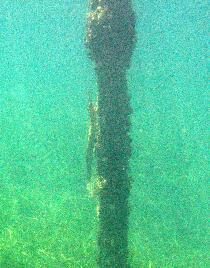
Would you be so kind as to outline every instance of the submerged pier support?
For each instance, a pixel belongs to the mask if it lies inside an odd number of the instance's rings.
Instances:
[[[90,58],[94,61],[99,91],[98,94],[98,106],[97,111],[98,125],[96,151],[97,155],[97,165],[99,192],[98,196],[99,202],[98,214],[99,222],[98,238],[99,254],[98,263],[101,268],[120,268],[129,267],[128,260],[128,230],[129,208],[128,200],[131,186],[131,179],[128,174],[129,163],[129,159],[131,155],[131,140],[129,133],[131,124],[130,120],[131,110],[126,77],[126,71],[130,65],[132,53],[136,42],[135,29],[135,17],[132,6],[132,0],[90,0],[90,10],[88,17],[86,40],[86,45],[88,49]]]

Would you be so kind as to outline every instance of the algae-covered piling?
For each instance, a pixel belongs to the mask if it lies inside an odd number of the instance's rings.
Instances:
[[[126,77],[126,71],[130,65],[132,53],[134,48],[136,39],[135,34],[135,16],[132,7],[132,0],[90,0],[90,11],[88,15],[86,42],[90,57],[95,63],[95,68],[97,76],[98,90],[98,107],[97,111],[98,123],[96,151],[97,155],[97,165],[98,179],[101,186],[98,196],[99,202],[98,216],[99,220],[98,242],[99,250],[99,254],[98,263],[100,267],[129,267],[128,260],[128,229],[129,207],[128,201],[131,185],[131,179],[128,174],[129,160],[131,153],[131,140],[129,133],[131,124],[130,120],[131,110]]]

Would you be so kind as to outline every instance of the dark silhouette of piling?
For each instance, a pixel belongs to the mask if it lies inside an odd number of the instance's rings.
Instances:
[[[129,205],[128,201],[131,187],[131,179],[128,174],[129,164],[129,159],[131,155],[131,139],[129,135],[131,124],[130,118],[132,110],[131,109],[126,77],[126,71],[130,66],[131,58],[134,48],[136,40],[135,25],[135,17],[131,0],[90,0],[90,11],[88,15],[86,42],[90,58],[94,61],[99,91],[98,90],[97,116],[98,124],[96,147],[97,158],[98,184],[99,190],[98,197],[99,201],[98,214],[99,223],[98,238],[99,254],[98,263],[100,267],[119,268],[129,267],[128,258],[128,235]]]

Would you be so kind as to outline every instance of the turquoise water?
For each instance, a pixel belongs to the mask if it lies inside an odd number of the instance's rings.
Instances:
[[[48,1],[16,1],[2,0],[0,7],[0,153],[0,267],[43,267],[72,267],[96,267],[97,249],[97,232],[96,201],[89,196],[86,186],[85,152],[87,144],[88,118],[87,106],[89,91],[96,95],[97,87],[93,66],[88,58],[84,45],[87,1],[78,0]],[[132,124],[132,141],[133,152],[130,171],[134,181],[130,199],[131,209],[129,242],[131,267],[163,267],[204,268],[210,266],[208,259],[209,241],[207,234],[208,204],[208,171],[207,66],[207,1],[174,1],[170,3],[163,1],[136,1],[134,3],[137,19],[137,27],[138,41],[133,58],[132,66],[128,73],[128,80],[133,109]]]

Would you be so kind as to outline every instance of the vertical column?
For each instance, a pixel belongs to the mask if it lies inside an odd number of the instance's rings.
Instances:
[[[95,62],[95,68],[97,76],[98,90],[98,118],[97,149],[97,166],[100,188],[99,197],[99,208],[98,212],[99,222],[98,238],[99,254],[98,263],[100,267],[120,268],[129,267],[128,260],[128,231],[129,209],[128,201],[131,185],[131,180],[128,174],[129,160],[131,153],[131,140],[129,133],[131,124],[130,120],[131,110],[126,78],[126,70],[129,68],[132,54],[136,42],[135,27],[135,18],[131,0],[91,0],[87,26],[86,45],[88,49],[90,58]]]

